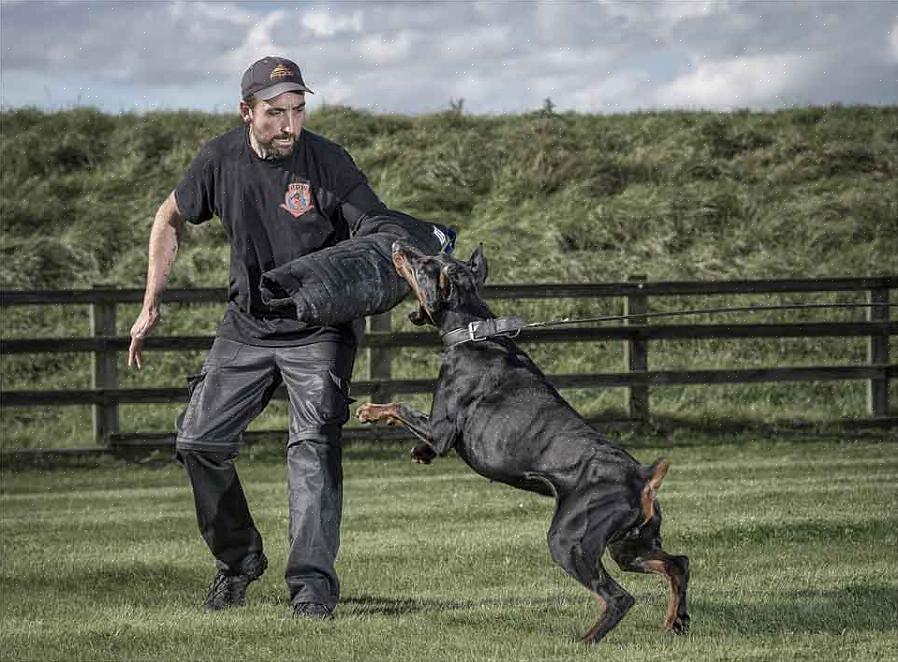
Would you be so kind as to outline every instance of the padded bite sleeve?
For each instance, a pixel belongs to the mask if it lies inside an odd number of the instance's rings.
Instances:
[[[263,303],[276,307],[295,306],[297,319],[310,325],[336,325],[389,310],[399,303],[409,291],[407,283],[396,273],[391,256],[393,242],[398,239],[406,241],[425,253],[435,254],[441,250],[451,250],[455,234],[450,228],[421,221],[402,213],[385,210],[372,216],[363,216],[356,225],[353,238],[297,259],[263,274],[260,286]]]

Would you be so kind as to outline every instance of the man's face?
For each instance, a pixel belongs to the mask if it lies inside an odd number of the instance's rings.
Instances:
[[[304,94],[297,92],[286,92],[267,101],[258,99],[252,107],[241,101],[241,114],[248,125],[263,158],[279,158],[287,156],[291,153],[300,134],[305,116],[305,101]]]

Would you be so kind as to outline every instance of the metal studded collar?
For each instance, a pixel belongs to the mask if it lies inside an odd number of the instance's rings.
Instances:
[[[479,342],[497,336],[516,337],[526,325],[526,321],[518,317],[503,317],[474,321],[465,326],[448,332],[442,335],[442,340],[447,349],[468,342]]]

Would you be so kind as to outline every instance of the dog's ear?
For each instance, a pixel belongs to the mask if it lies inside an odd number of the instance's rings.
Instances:
[[[468,264],[474,272],[478,286],[483,285],[487,277],[488,271],[488,265],[483,250],[483,244],[480,243],[472,254]]]

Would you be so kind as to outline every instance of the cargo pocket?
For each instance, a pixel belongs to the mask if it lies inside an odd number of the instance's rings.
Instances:
[[[206,359],[204,369],[212,367],[227,367],[237,359],[244,346],[242,343],[222,337],[216,337]],[[191,378],[192,377],[188,377],[188,382]]]
[[[200,373],[187,376],[188,402],[186,408],[176,417],[175,426],[178,436],[186,436],[190,437],[191,435],[184,435],[184,431],[192,418],[198,403],[194,401],[194,395],[197,388],[206,378],[207,373],[204,371]]]

